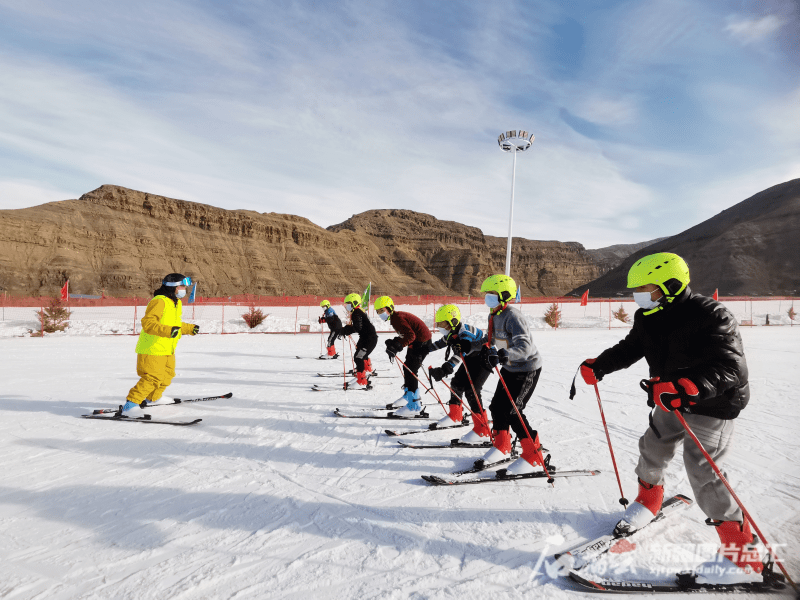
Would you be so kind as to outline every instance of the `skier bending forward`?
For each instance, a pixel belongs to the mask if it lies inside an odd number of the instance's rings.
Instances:
[[[364,388],[368,386],[367,373],[373,371],[369,355],[374,350],[378,340],[376,330],[366,314],[361,308],[362,297],[356,293],[350,293],[343,300],[345,310],[350,313],[351,323],[337,331],[337,337],[343,337],[355,333],[359,333],[354,356],[356,371],[356,379],[355,388]]]
[[[323,300],[320,305],[325,311],[318,321],[320,324],[325,323],[328,325],[330,332],[327,342],[327,355],[333,358],[337,358],[335,347],[335,341],[338,336],[338,332],[342,327],[342,322],[332,307],[328,300]]]
[[[440,367],[432,368],[430,372],[432,378],[438,381],[456,372],[450,383],[451,393],[449,404],[449,415],[437,422],[437,427],[453,427],[461,424],[463,413],[462,396],[466,395],[472,413],[473,429],[461,438],[460,442],[481,444],[489,434],[486,414],[481,409],[479,393],[492,371],[486,369],[480,354],[489,337],[481,330],[462,322],[460,310],[454,305],[444,305],[437,310],[435,316],[436,325],[443,337],[436,341],[427,342],[430,352],[448,347],[448,354],[452,351],[452,356],[445,356],[445,361]],[[464,357],[463,363],[461,357],[462,353]]]
[[[664,471],[682,443],[684,465],[698,505],[708,518],[706,523],[715,527],[723,546],[722,562],[703,563],[696,570],[698,583],[735,583],[762,580],[763,565],[753,544],[756,539],[733,498],[674,414],[679,411],[714,461],[720,466],[727,454],[734,434],[734,420],[749,401],[748,371],[736,318],[719,302],[692,292],[688,286],[690,280],[688,267],[682,258],[672,253],[658,253],[641,258],[629,270],[627,288],[635,288],[633,296],[640,308],[635,314],[632,330],[621,342],[580,366],[586,384],[593,385],[609,373],[627,368],[644,357],[649,365],[650,379],[642,383],[651,406],[650,425],[639,441],[640,457],[636,468],[639,484],[637,500],[629,505],[615,531],[621,533],[632,532],[652,521],[660,510],[664,494]]]

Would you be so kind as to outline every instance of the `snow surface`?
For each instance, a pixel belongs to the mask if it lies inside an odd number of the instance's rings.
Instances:
[[[177,376],[167,393],[181,398],[233,392],[230,400],[149,409],[153,417],[204,420],[191,428],[81,420],[90,409],[118,405],[135,382],[135,338],[129,336],[1,338],[0,443],[0,598],[13,599],[315,598],[570,598],[586,596],[565,578],[548,576],[546,556],[609,530],[621,514],[618,491],[593,391],[582,383],[575,401],[568,401],[568,389],[578,364],[625,336],[626,330],[535,330],[534,335],[545,361],[541,380],[526,413],[560,469],[597,468],[599,476],[557,480],[553,488],[541,480],[457,487],[431,487],[419,478],[424,473],[444,474],[468,466],[483,453],[476,450],[403,450],[382,430],[424,428],[420,423],[335,418],[333,408],[379,406],[400,396],[400,380],[379,347],[373,361],[380,373],[372,393],[335,390],[340,380],[318,378],[317,372],[341,372],[342,361],[317,362],[319,335],[199,336],[180,340]],[[735,488],[796,579],[800,571],[800,520],[798,328],[743,329],[752,386],[752,402],[737,421],[737,440],[726,470]],[[626,577],[645,579],[689,568],[717,547],[717,537],[696,506],[669,523],[657,525],[632,554],[615,556],[608,569],[622,568]],[[626,495],[635,497],[637,441],[646,428],[648,409],[637,382],[647,373],[643,362],[603,380],[600,390]],[[677,455],[668,471],[667,492],[692,494]],[[451,439],[467,429],[402,438]],[[311,392],[313,383],[332,386],[329,392]]]

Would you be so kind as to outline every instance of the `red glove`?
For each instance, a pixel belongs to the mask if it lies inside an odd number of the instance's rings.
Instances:
[[[320,317],[319,316],[318,323],[321,324],[322,324],[326,322],[324,316]]]
[[[580,372],[587,385],[594,385],[603,379],[603,374],[599,372],[595,372],[591,365],[596,361],[595,357],[584,361],[580,366]]]
[[[665,411],[676,411],[685,412],[692,406],[696,404],[699,397],[699,391],[696,385],[687,378],[681,378],[676,382],[660,382],[658,378],[654,378],[645,382],[648,395],[648,405],[653,406],[658,406]]]

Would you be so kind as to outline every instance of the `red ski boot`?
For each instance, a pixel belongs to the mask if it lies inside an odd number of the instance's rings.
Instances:
[[[511,451],[511,439],[509,430],[503,430],[501,431],[493,431],[493,446],[483,458],[484,465],[488,465],[499,462],[507,457]]]
[[[544,458],[541,451],[541,445],[539,439],[538,432],[534,430],[532,433],[533,439],[527,437],[520,440],[522,448],[522,456],[512,463],[507,470],[507,475],[520,475],[533,472],[536,466],[544,466]]]
[[[455,427],[462,423],[463,415],[463,409],[461,404],[451,404],[449,406],[449,414],[436,423],[436,428]]]
[[[764,568],[756,543],[758,539],[752,532],[748,521],[715,521],[709,518],[706,523],[716,527],[722,545],[719,549],[717,557],[713,560],[702,563],[695,570],[697,583],[726,584],[757,582],[763,581],[762,572]]]
[[[614,533],[617,535],[628,535],[652,521],[660,511],[663,500],[664,492],[663,485],[656,485],[647,483],[638,478],[639,486],[639,491],[635,501],[628,506],[622,518],[615,527]]]
[[[468,444],[482,444],[491,435],[486,420],[481,414],[472,411],[473,429],[462,437],[459,441]]]

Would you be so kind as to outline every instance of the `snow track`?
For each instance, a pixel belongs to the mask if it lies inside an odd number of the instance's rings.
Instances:
[[[617,341],[626,331],[562,330],[533,332],[545,361],[542,379],[526,412],[560,469],[600,468],[601,476],[558,480],[552,488],[542,479],[482,486],[430,487],[419,476],[446,473],[469,466],[483,450],[405,450],[383,432],[387,422],[336,418],[332,409],[379,407],[399,397],[401,379],[376,380],[373,392],[310,391],[319,371],[341,369],[341,362],[297,361],[293,356],[318,353],[318,339],[306,336],[203,336],[181,340],[171,396],[196,397],[233,391],[233,399],[158,408],[158,418],[204,419],[192,428],[131,426],[80,419],[88,410],[119,405],[135,380],[135,337],[74,337],[1,339],[0,394],[0,598],[9,599],[315,598],[485,598],[500,592],[504,598],[574,598],[586,596],[565,578],[551,578],[539,558],[609,530],[622,510],[593,391],[584,385],[571,403],[567,391],[577,365]],[[800,574],[800,388],[797,383],[800,330],[785,327],[743,330],[752,384],[752,402],[737,421],[737,443],[726,470],[733,485],[772,542],[780,544],[791,575]],[[637,383],[647,372],[643,363],[604,379],[600,391],[626,494],[634,497],[637,441],[647,425],[648,410]],[[665,543],[676,570],[693,566],[700,546],[714,547],[718,541],[696,506],[643,542],[630,556],[643,579],[662,566]],[[667,492],[692,494],[677,455],[669,470]],[[426,433],[428,441],[447,440],[466,430]],[[393,429],[424,428],[429,422],[391,421]],[[384,355],[377,351],[372,361],[384,372],[393,372]],[[497,384],[494,376],[484,387],[487,400]],[[436,404],[428,410],[438,420],[443,410]]]

